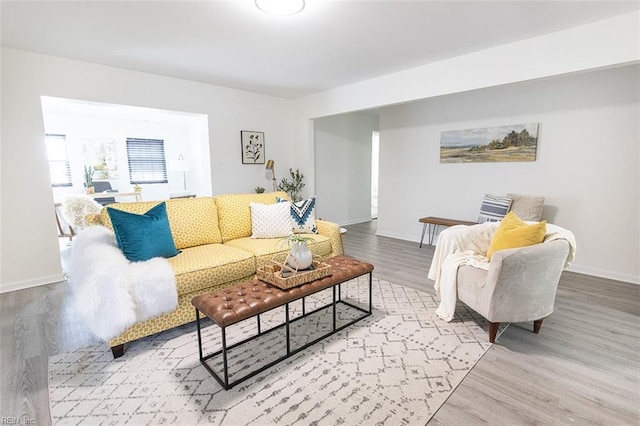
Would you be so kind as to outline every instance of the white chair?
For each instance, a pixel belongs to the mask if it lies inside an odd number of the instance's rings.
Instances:
[[[489,341],[494,343],[500,323],[509,323],[534,321],[533,332],[539,333],[543,319],[549,316],[553,312],[556,293],[561,274],[568,256],[570,248],[569,241],[560,239],[526,247],[497,251],[492,256],[488,271],[467,265],[459,266],[457,276],[457,298],[489,321]]]
[[[90,197],[84,194],[70,194],[65,197],[62,203],[62,213],[65,220],[68,224],[76,230],[82,229],[86,226],[85,219],[86,215],[100,213],[102,206]]]

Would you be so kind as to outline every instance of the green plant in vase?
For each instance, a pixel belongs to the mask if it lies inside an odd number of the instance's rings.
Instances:
[[[297,202],[302,200],[301,191],[305,185],[304,181],[304,175],[297,168],[295,171],[290,167],[289,171],[291,179],[283,178],[278,186],[279,189],[286,192],[291,198],[293,202]]]
[[[303,236],[299,234],[293,234],[284,238],[283,242],[287,244],[290,250],[286,261],[287,265],[297,271],[309,268],[313,263],[313,255],[308,246],[308,242],[313,240],[313,238]]]
[[[84,186],[86,189],[86,193],[91,194],[95,192],[95,190],[93,184],[93,168],[90,166],[86,166],[85,164],[84,169]]]

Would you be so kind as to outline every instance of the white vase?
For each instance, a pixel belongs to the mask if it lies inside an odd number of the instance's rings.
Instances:
[[[313,256],[311,251],[305,242],[293,242],[290,253],[287,263],[290,267],[300,270],[306,269],[312,265],[313,260]]]

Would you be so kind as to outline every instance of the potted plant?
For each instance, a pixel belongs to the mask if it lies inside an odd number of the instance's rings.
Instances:
[[[255,188],[255,193],[259,193],[257,194],[263,193],[265,192],[265,188],[259,186]]]
[[[288,193],[294,203],[302,200],[300,193],[302,189],[305,185],[303,181],[305,176],[297,168],[295,171],[291,168],[289,169],[291,180],[287,178],[283,178],[278,186],[279,189]]]
[[[86,166],[85,164],[84,169],[84,186],[86,189],[86,193],[89,194],[93,194],[95,191],[93,184],[93,168],[90,166]]]
[[[313,255],[307,244],[310,241],[314,239],[297,234],[293,234],[284,238],[284,240],[290,249],[286,262],[288,266],[296,270],[303,270],[309,268],[313,262]]]

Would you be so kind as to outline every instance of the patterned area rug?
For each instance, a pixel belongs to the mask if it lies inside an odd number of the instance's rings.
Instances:
[[[227,391],[223,390],[199,362],[195,324],[190,324],[137,341],[129,345],[123,357],[113,361],[110,349],[104,344],[54,356],[49,359],[49,395],[53,422],[57,424],[123,424],[304,425],[424,424],[428,421],[489,347],[486,321],[462,304],[458,306],[456,319],[448,324],[435,317],[437,299],[429,294],[383,281],[374,280],[374,314]],[[270,356],[285,349],[280,332],[272,332],[230,355],[230,364],[245,372],[267,362]],[[331,313],[319,311],[292,326],[292,341],[301,346],[319,329],[330,327]],[[368,278],[360,278],[343,285],[343,295],[365,303],[368,299]],[[220,330],[207,320],[202,335],[206,353],[219,349]],[[228,338],[237,341],[256,331],[256,320],[247,320],[228,329]],[[278,309],[262,316],[262,330],[284,319],[284,309]],[[331,298],[329,290],[314,299],[307,299],[307,311]],[[342,309],[339,313],[339,321],[354,315],[354,310]]]

